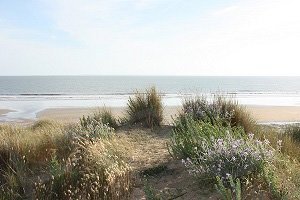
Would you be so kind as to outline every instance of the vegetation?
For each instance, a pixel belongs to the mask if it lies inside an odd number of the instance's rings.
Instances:
[[[118,125],[117,120],[113,115],[111,111],[105,108],[102,110],[97,110],[99,111],[92,113],[94,114],[90,116],[90,115],[86,117],[84,115],[81,119],[80,117],[80,123],[82,127],[95,126],[99,123],[107,125],[110,127],[114,128],[114,129],[118,128]]]
[[[239,105],[237,101],[231,99],[227,99],[222,96],[214,96],[210,102],[206,95],[205,96],[197,97],[193,99],[186,99],[183,103],[183,108],[180,114],[178,120],[174,123],[180,123],[184,124],[187,115],[198,121],[208,122],[214,125],[217,122],[222,122],[224,126],[239,127],[243,127],[246,133],[255,131],[256,123],[247,110],[243,106]]]
[[[177,123],[177,126],[173,130],[171,141],[169,146],[171,151],[170,151],[173,156],[177,158],[193,158],[199,155],[197,151],[204,152],[203,146],[203,142],[206,141],[210,143],[210,138],[223,138],[226,134],[234,135],[238,137],[242,137],[244,135],[244,131],[240,128],[232,128],[225,127],[221,125],[214,125],[213,124],[195,120],[188,116],[184,119],[184,123]],[[215,122],[218,124],[221,122]]]
[[[284,133],[289,136],[290,136],[293,141],[300,143],[300,128],[299,124],[294,124],[296,125],[290,125],[285,128],[285,132]]]
[[[1,171],[2,171],[0,196],[6,199],[22,199],[26,198],[39,199],[71,199],[75,198],[92,199],[118,199],[122,196],[129,196],[130,181],[129,177],[130,171],[130,167],[126,162],[124,154],[126,153],[118,144],[112,129],[104,124],[97,124],[97,126],[90,126],[84,127],[80,125],[75,125],[72,127],[57,124],[49,127],[50,123],[38,122],[31,127],[2,127],[0,135],[1,139]]]
[[[280,199],[284,198],[291,199],[300,199],[299,193],[296,188],[300,185],[299,170],[294,174],[288,173],[296,166],[300,166],[297,160],[299,159],[299,149],[297,139],[299,127],[289,127],[282,133],[277,129],[259,128],[246,110],[233,101],[218,97],[214,99],[211,103],[204,97],[194,99],[185,101],[183,105],[183,111],[175,121],[175,124],[169,145],[170,151],[174,158],[181,159],[190,174],[196,177],[207,185],[214,182],[223,199],[241,199],[241,196],[255,198]],[[282,178],[289,174],[289,183]],[[288,154],[291,157],[283,157]],[[235,184],[233,180],[237,181]]]
[[[66,125],[51,121],[38,121],[30,126],[0,125],[0,199],[145,199],[210,199],[300,199],[300,173],[299,126],[277,127],[258,126],[248,113],[234,101],[217,97],[210,103],[205,97],[196,99],[184,102],[182,112],[171,127],[163,126],[154,130],[142,127],[123,127],[108,110],[99,111],[90,116],[82,117],[77,124]],[[161,98],[153,87],[145,93],[138,93],[128,101],[127,116],[127,122],[133,123],[140,123],[150,128],[162,125],[162,111]],[[206,187],[201,188],[199,182]]]
[[[139,92],[137,91],[134,96],[135,97],[130,97],[127,104],[128,107],[126,111],[127,113],[127,121],[131,124],[141,123],[143,125],[147,127],[161,126],[163,119],[163,110],[162,99],[155,88],[156,87],[152,87],[144,92],[145,93]]]
[[[240,200],[242,199],[241,194],[241,184],[239,179],[237,177],[236,182],[234,182],[232,176],[229,176],[228,179],[229,179],[230,187],[228,188],[227,189],[225,185],[224,187],[224,184],[221,178],[220,177],[216,177],[217,181],[216,187],[219,193],[220,193],[223,200]]]

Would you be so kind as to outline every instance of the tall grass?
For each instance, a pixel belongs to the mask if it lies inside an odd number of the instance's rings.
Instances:
[[[73,151],[65,162],[60,162],[54,158],[51,162],[51,169],[50,171],[51,179],[44,180],[40,179],[35,188],[35,192],[38,199],[122,199],[129,195],[130,183],[130,167],[126,162],[124,156],[124,152],[118,147],[118,143],[114,136],[101,138],[105,134],[99,134],[99,138],[92,138],[82,137],[77,135],[74,139],[74,143],[75,147]]]
[[[163,120],[163,110],[162,99],[160,95],[158,93],[155,87],[151,87],[153,88],[148,89],[144,92],[139,92],[137,91],[134,96],[129,98],[127,105],[127,109],[126,111],[127,115],[127,119],[130,124],[135,124],[140,123],[145,126],[148,127],[160,126]]]
[[[295,140],[293,135],[293,131],[291,131],[290,126],[282,130],[273,127],[263,126],[265,127],[260,127],[258,131],[255,134],[256,137],[261,140],[265,139],[269,140],[271,144],[275,149],[279,145],[281,146],[280,150],[282,154],[296,160],[300,161],[300,148],[299,144],[300,144],[297,140]]]
[[[113,129],[106,124],[99,123],[85,126],[78,124],[64,126],[54,122],[44,121],[40,121],[28,127],[10,126],[1,126],[0,131],[0,199],[22,199],[26,198],[31,199],[121,199],[129,195],[130,183],[130,167],[125,159],[126,152],[121,148],[128,145],[120,145],[114,134]]]

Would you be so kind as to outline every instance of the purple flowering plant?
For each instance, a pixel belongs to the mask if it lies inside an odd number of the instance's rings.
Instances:
[[[195,148],[196,156],[192,158],[187,158],[182,160],[184,165],[186,166],[190,174],[197,176],[202,176],[209,177],[213,178],[217,176],[224,180],[228,179],[231,175],[233,179],[240,178],[244,177],[251,174],[259,173],[262,171],[264,164],[271,161],[275,151],[270,145],[268,140],[262,141],[254,139],[253,134],[249,134],[247,138],[239,137],[234,137],[228,133],[225,137],[219,138],[211,137],[207,139],[202,140],[200,149]]]

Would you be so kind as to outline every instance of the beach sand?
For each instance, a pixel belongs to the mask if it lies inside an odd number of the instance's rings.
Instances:
[[[85,115],[91,114],[98,109],[104,109],[100,107],[96,108],[59,108],[47,109],[38,113],[37,116],[38,119],[44,119],[57,120],[64,123],[67,122],[76,122],[80,119],[79,118]],[[164,115],[165,123],[170,123],[172,120],[172,116],[174,116],[179,113],[180,107],[176,106],[169,106],[164,108]],[[126,112],[125,107],[113,107],[109,108],[106,109],[109,109],[116,116],[120,117],[124,117]]]
[[[256,120],[261,123],[276,122],[293,122],[300,121],[300,107],[294,106],[246,106],[246,107]],[[86,115],[91,113],[98,108],[60,108],[58,109],[47,109],[39,113],[37,117],[40,119],[49,119],[58,120],[62,122],[76,122],[82,115]],[[172,106],[168,107],[165,107],[164,111],[165,119],[166,124],[172,122],[172,116],[174,117],[179,111],[181,107],[177,106]],[[110,108],[113,114],[120,117],[124,116],[125,111],[125,107],[114,107]]]
[[[300,106],[245,106],[253,116],[259,123],[282,122],[300,122]],[[56,108],[46,109],[38,113],[37,116],[38,119],[46,119],[55,120],[59,121],[63,123],[78,122],[79,118],[85,115],[91,114],[98,109],[102,109],[101,107],[99,108]],[[182,107],[176,106],[169,106],[164,108],[164,113],[165,123],[167,124],[172,122],[172,117],[176,116]],[[113,107],[109,108],[115,116],[122,117],[125,115],[125,107]],[[0,110],[0,115],[6,114],[11,110]],[[30,121],[26,120],[26,123],[30,123]]]
[[[257,121],[261,123],[276,122],[300,122],[300,106],[246,106],[249,111]]]

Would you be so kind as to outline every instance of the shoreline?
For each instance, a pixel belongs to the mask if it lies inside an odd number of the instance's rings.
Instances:
[[[60,121],[60,122],[65,123],[78,122],[80,117],[84,115],[88,115],[99,109],[108,108],[116,117],[124,117],[126,111],[124,107],[103,107],[72,107],[50,108],[44,109],[37,113],[35,119],[24,119],[20,118],[14,119],[10,119],[6,121],[0,121],[0,123],[31,123],[37,120],[44,120],[44,119]],[[254,105],[244,105],[249,112],[258,123],[263,124],[276,124],[295,123],[300,122],[300,106],[276,106]],[[172,122],[172,117],[176,116],[180,110],[182,106],[165,106],[164,111],[164,115],[165,123],[167,124]],[[11,112],[15,112],[14,110],[4,109],[0,109],[0,116],[5,118],[5,115]]]

